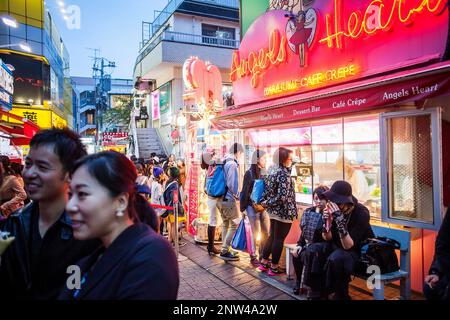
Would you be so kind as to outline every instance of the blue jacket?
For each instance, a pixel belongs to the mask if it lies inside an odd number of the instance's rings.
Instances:
[[[239,191],[239,180],[238,164],[236,158],[232,154],[227,154],[224,159],[224,171],[226,179],[226,184],[228,188],[228,193],[227,191],[226,199],[235,201],[240,198]]]
[[[77,264],[80,268],[85,281],[78,292],[74,290],[64,289],[59,298],[63,300],[176,300],[179,284],[179,276],[178,263],[173,249],[166,239],[159,235],[145,224],[136,224],[129,227],[119,235],[107,249],[103,247],[90,256],[82,260]],[[98,256],[103,255],[98,261]]]

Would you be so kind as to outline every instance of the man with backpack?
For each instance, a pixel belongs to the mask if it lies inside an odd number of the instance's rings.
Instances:
[[[217,199],[216,206],[220,213],[222,221],[222,245],[220,257],[225,260],[239,260],[238,256],[230,251],[230,245],[237,226],[233,220],[240,216],[237,204],[239,197],[239,175],[238,170],[239,166],[238,161],[244,150],[242,145],[238,143],[234,143],[225,157],[222,164],[218,164],[212,163],[208,169],[206,181],[206,192],[210,199]]]
[[[219,209],[223,223],[222,226],[222,249],[219,257],[225,260],[239,260],[239,257],[230,251],[230,245],[234,234],[237,228],[237,226],[233,220],[239,218],[240,214],[237,206],[237,202],[239,198],[239,174],[238,170],[239,166],[238,162],[244,151],[244,149],[242,145],[238,143],[234,143],[231,147],[228,154],[224,157],[224,172],[226,184],[225,187],[226,192],[225,196],[218,201],[217,205]]]

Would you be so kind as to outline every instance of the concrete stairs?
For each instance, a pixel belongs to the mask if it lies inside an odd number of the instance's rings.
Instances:
[[[155,153],[158,155],[165,154],[165,152],[157,134],[156,129],[152,128],[136,128],[139,154],[139,157],[146,159],[150,158],[151,153]]]

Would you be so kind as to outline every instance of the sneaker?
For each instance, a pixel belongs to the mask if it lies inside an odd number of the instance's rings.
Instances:
[[[227,261],[235,261],[239,260],[239,257],[238,257],[234,255],[230,252],[225,252],[227,253],[222,253],[219,255],[219,259],[220,258]]]
[[[233,256],[238,257],[239,256],[239,252],[232,249],[230,250],[232,251],[230,251]]]
[[[258,266],[258,270],[263,272],[268,271],[270,267],[269,264],[260,263],[259,268]]]
[[[275,268],[275,269],[271,267],[269,270],[268,275],[271,276],[278,276],[285,273],[285,270],[284,270],[279,267]]]
[[[258,267],[260,266],[260,262],[259,261],[256,257],[252,257],[254,258],[251,258],[250,263],[253,265],[251,266]]]

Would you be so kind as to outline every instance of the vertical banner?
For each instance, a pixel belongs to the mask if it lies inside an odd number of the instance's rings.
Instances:
[[[160,99],[159,90],[156,91],[151,93],[151,104],[152,116],[152,120],[155,121],[160,119]]]

